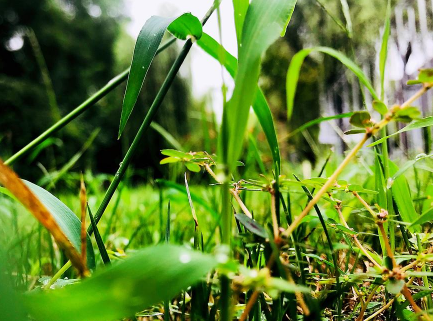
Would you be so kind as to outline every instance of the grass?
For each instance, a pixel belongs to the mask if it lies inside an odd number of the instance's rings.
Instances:
[[[368,110],[377,110],[380,120],[365,109],[349,115],[353,129],[347,134],[360,133],[360,140],[343,155],[332,154],[326,159],[320,159],[311,176],[304,177],[302,166],[281,160],[275,126],[265,97],[258,87],[260,57],[287,26],[296,2],[253,0],[235,2],[237,38],[240,52],[237,60],[213,39],[203,33],[198,19],[190,14],[171,21],[156,17],[144,25],[138,40],[129,77],[119,133],[124,129],[146,74],[140,68],[149,67],[165,30],[186,41],[117,171],[114,175],[80,174],[71,171],[76,161],[66,164],[59,175],[48,175],[42,180],[47,191],[20,180],[10,168],[0,162],[1,204],[0,246],[8,259],[0,262],[1,276],[7,275],[16,289],[3,286],[4,298],[11,298],[7,308],[23,311],[36,320],[106,320],[156,318],[168,320],[320,320],[431,320],[432,304],[432,188],[431,155],[424,155],[396,164],[389,158],[387,142],[384,138],[366,148],[365,144],[379,134],[386,135],[387,125],[392,122],[413,122],[407,129],[431,127],[431,118],[422,118],[414,103],[433,86],[433,70],[421,70],[417,79],[410,82],[421,88],[403,104],[391,106],[380,100],[369,80],[358,66],[343,54],[329,48],[319,47],[302,50],[292,59],[287,75],[288,116],[297,112],[294,103],[297,81],[305,57],[314,50],[331,55],[353,72],[375,100]],[[195,42],[226,68],[236,81],[233,96],[225,104],[218,145],[218,156],[202,151],[162,150],[162,159],[172,180],[157,179],[146,184],[136,183],[137,170],[130,168],[130,162],[190,49]],[[127,71],[6,161],[10,166],[72,120],[127,77]],[[250,104],[252,105],[269,145],[272,162],[264,164],[253,135],[249,135],[248,156],[242,154]],[[385,33],[381,51],[382,99],[387,37]],[[202,21],[203,25],[220,3],[216,1]],[[349,29],[349,7],[344,1],[345,18]],[[95,135],[85,145],[77,158],[91,145]],[[0,305],[0,316],[5,315],[7,307]],[[16,313],[14,319],[25,320],[26,316]],[[158,131],[172,140],[169,132]],[[150,43],[147,52],[139,49]],[[390,29],[388,14],[385,31]]]

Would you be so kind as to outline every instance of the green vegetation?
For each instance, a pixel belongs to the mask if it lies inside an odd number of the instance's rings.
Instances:
[[[7,320],[173,320],[428,320],[433,320],[433,256],[432,235],[433,205],[431,136],[427,135],[426,151],[398,161],[391,160],[389,138],[416,129],[430,129],[433,121],[413,104],[433,87],[433,69],[421,69],[417,78],[407,82],[417,88],[408,99],[398,104],[386,99],[384,82],[391,20],[391,0],[387,4],[379,60],[380,94],[359,65],[341,51],[328,47],[305,48],[294,53],[285,71],[286,117],[289,122],[303,111],[305,88],[314,88],[302,81],[303,64],[311,64],[307,56],[317,53],[331,57],[348,71],[371,96],[371,104],[363,97],[363,109],[310,120],[289,133],[292,137],[322,122],[350,117],[351,128],[344,135],[360,135],[344,154],[328,152],[317,159],[311,174],[304,164],[289,162],[282,154],[282,145],[266,95],[259,85],[263,55],[279,37],[284,36],[296,7],[296,0],[233,0],[238,56],[234,57],[201,27],[219,10],[220,1],[216,0],[201,21],[190,13],[171,18],[153,16],[144,25],[136,42],[131,65],[67,115],[53,120],[54,124],[0,164],[0,320]],[[35,184],[17,177],[26,160],[34,160],[38,154],[56,144],[55,133],[74,124],[75,118],[97,108],[92,106],[127,80],[117,134],[124,139],[125,151],[116,172],[111,175],[94,173],[91,167],[79,174],[71,170],[99,135],[101,129],[94,129],[75,154],[62,160],[62,166],[49,172]],[[192,151],[177,139],[170,127],[161,127],[155,121],[170,90],[176,88],[177,74],[194,44],[218,61],[234,79],[234,90],[229,98],[223,87],[224,106],[221,125],[210,119],[203,108],[200,119],[206,151]],[[141,90],[147,86],[155,55],[168,51],[175,41],[184,41],[147,110],[135,135],[130,132]],[[156,148],[166,178],[157,178],[130,165],[138,152]],[[335,17],[331,19],[352,40],[355,34],[347,1],[340,1],[345,24]],[[171,149],[144,143],[152,127]],[[394,123],[408,124],[397,132],[386,131]],[[260,145],[257,132],[263,132],[267,146]],[[248,126],[251,117],[257,119],[259,126]],[[56,105],[55,96],[48,95],[52,107]],[[46,74],[45,83],[50,94],[50,79]],[[325,13],[331,13],[319,2]]]

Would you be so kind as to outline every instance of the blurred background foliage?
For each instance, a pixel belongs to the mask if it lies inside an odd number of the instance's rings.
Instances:
[[[0,0],[0,120],[1,156],[5,158],[18,150],[108,82],[112,78],[129,66],[135,41],[126,33],[125,26],[127,18],[122,11],[122,1],[98,0],[96,6],[88,0],[28,0],[16,1]],[[41,176],[45,170],[50,171],[62,166],[78,152],[95,128],[102,128],[90,149],[80,159],[77,168],[87,168],[99,172],[115,172],[122,156],[133,137],[176,55],[176,48],[170,48],[156,58],[147,78],[143,92],[127,130],[120,141],[116,140],[125,83],[119,87],[56,135],[59,139],[43,150],[32,162],[39,165],[44,171],[36,171],[24,161],[16,165],[16,169],[23,177],[34,179]],[[156,121],[175,135],[185,136],[189,131],[186,110],[191,100],[190,89],[186,80],[178,77],[168,94]],[[154,131],[149,131],[143,144],[134,161],[141,168],[156,168],[159,161],[159,149],[167,146],[163,138]],[[20,46],[21,38],[24,42],[18,50],[13,46]]]
[[[4,159],[18,150],[108,82],[114,76],[128,67],[135,42],[126,31],[128,20],[122,0],[64,0],[16,1],[0,0],[0,155]],[[289,133],[303,124],[321,116],[363,109],[363,94],[357,82],[338,61],[327,56],[313,54],[307,58],[302,70],[297,92],[293,117],[287,123],[286,110],[285,83],[287,68],[292,56],[303,48],[314,46],[328,46],[341,51],[354,60],[375,80],[377,50],[386,9],[386,1],[307,0],[299,2],[285,37],[278,40],[268,51],[264,59],[260,83],[270,104],[276,122],[283,158],[294,162],[307,160],[314,164],[330,144],[336,146],[338,151],[343,151],[347,142],[336,135],[335,130],[322,131],[328,136],[335,136],[334,141],[320,140],[319,124],[289,139],[285,138]],[[18,173],[31,180],[36,180],[54,170],[58,170],[80,150],[96,128],[100,128],[99,134],[74,167],[79,170],[89,170],[99,173],[114,173],[178,51],[174,46],[157,57],[146,79],[139,102],[120,142],[116,140],[125,83],[121,85],[83,115],[56,134],[47,147],[14,165]],[[157,116],[157,123],[170,132],[186,150],[200,150],[215,151],[215,115],[212,111],[212,103],[206,98],[193,96],[190,76],[181,73],[170,90]],[[173,146],[155,130],[149,130],[140,150],[133,161],[134,173],[146,178],[163,176],[159,150]],[[262,150],[268,150],[263,136],[258,129],[252,132]],[[416,1],[392,1],[393,6],[416,6]],[[411,52],[410,42],[408,48],[399,48],[406,63]],[[348,125],[346,120],[337,120],[336,125],[344,131]],[[390,102],[403,94],[393,90]],[[395,33],[396,19],[393,14],[393,36],[398,37]],[[270,157],[262,155],[265,164],[270,165]],[[21,38],[24,43],[18,49],[14,47]],[[425,107],[425,116],[431,111],[431,107]],[[38,166],[41,171],[35,171],[33,166]],[[427,105],[431,105],[431,99],[427,98]]]

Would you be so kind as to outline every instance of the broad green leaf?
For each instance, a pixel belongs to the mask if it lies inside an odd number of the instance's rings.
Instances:
[[[391,137],[407,131],[427,127],[429,127],[433,125],[433,116],[430,116],[425,118],[417,120],[405,127],[395,133],[381,138],[373,143],[368,145],[367,147],[371,147],[381,143],[385,140]]]
[[[391,189],[393,198],[396,204],[400,214],[403,221],[407,223],[411,223],[417,221],[420,215],[416,212],[409,189],[408,183],[404,176],[398,176],[392,185]],[[399,169],[395,163],[388,159],[389,171],[391,177],[397,173]],[[408,231],[415,232],[419,232],[421,231],[419,226],[411,226]]]
[[[249,4],[249,0],[233,0],[235,26],[237,39],[238,44],[240,44],[242,39],[242,31],[246,13],[247,13],[248,8]]]
[[[254,101],[252,106],[255,113],[264,132],[272,154],[273,161],[277,163],[279,168],[281,166],[280,153],[277,137],[272,115],[265,97],[261,89],[257,87]],[[204,32],[203,35],[197,43],[204,51],[214,58],[218,60],[222,52],[223,57],[221,61],[226,69],[233,78],[235,77],[237,70],[237,59],[228,52],[217,42],[211,37]]]
[[[153,16],[147,20],[140,32],[136,42],[132,61],[123,103],[118,138],[120,138],[123,131],[135,105],[142,87],[144,80],[165,32],[167,29],[175,36],[181,39],[185,39],[189,36],[199,39],[202,34],[202,26],[199,20],[191,14],[187,13],[175,18],[168,18]]]
[[[400,280],[390,279],[386,284],[386,289],[389,293],[394,294],[398,294],[403,288],[405,284],[405,282],[404,280]]]
[[[247,12],[243,26],[242,37],[239,53],[239,64],[235,79],[235,87],[230,101],[224,106],[220,145],[220,154],[228,166],[231,171],[235,171],[235,162],[238,158],[241,152],[245,130],[247,124],[250,107],[253,103],[257,90],[257,86],[260,70],[261,57],[268,47],[277,39],[280,34],[283,34],[290,19],[297,0],[252,0]]]
[[[354,112],[350,119],[350,123],[354,126],[363,128],[370,127],[371,127],[372,123],[371,120],[371,116],[369,112],[367,111],[356,111],[358,112]]]
[[[59,247],[63,249],[65,253],[72,263],[79,271],[81,275],[86,275],[88,271],[88,267],[94,268],[94,261],[93,248],[87,235],[87,256],[88,266],[81,257],[81,223],[77,216],[73,213],[62,203],[51,194],[42,188],[29,182],[20,179],[17,174],[0,160],[0,183],[10,191],[14,196],[49,232],[52,235]]]
[[[254,234],[266,239],[268,236],[266,231],[265,228],[258,223],[254,220],[250,218],[246,215],[242,213],[237,213],[239,214],[235,214],[236,219],[249,231]]]
[[[192,251],[182,247],[170,245],[159,245],[147,248],[120,262],[112,265],[78,284],[69,286],[58,290],[39,292],[31,292],[25,296],[25,301],[30,313],[36,320],[45,321],[55,321],[59,320],[68,321],[105,321],[116,320],[133,315],[142,309],[158,303],[166,299],[171,298],[187,287],[196,283],[217,265],[216,259],[200,252]]]
[[[343,54],[331,48],[325,47],[314,47],[312,48],[303,49],[294,55],[291,61],[287,72],[286,83],[287,105],[287,112],[288,120],[290,120],[293,112],[294,102],[300,71],[305,58],[312,52],[321,52],[330,55],[338,60],[356,75],[359,80],[369,91],[374,100],[380,100],[372,85],[361,69],[351,60]]]
[[[42,203],[49,211],[61,229],[80,254],[81,252],[81,224],[80,220],[66,205],[53,195],[44,189],[28,181],[24,180],[23,181],[29,188],[39,199]],[[87,260],[88,268],[93,269],[95,268],[95,259],[93,247],[89,236],[87,236]]]
[[[387,4],[387,8],[385,22],[384,30],[382,38],[382,42],[379,57],[379,65],[381,85],[381,95],[382,101],[385,97],[384,87],[385,75],[385,69],[388,51],[388,43],[390,32],[391,5],[390,0],[388,0]],[[381,106],[380,105],[380,110],[376,109],[373,101],[373,108],[383,115],[387,110],[386,105]]]
[[[410,225],[412,228],[412,226],[421,225],[427,222],[432,222],[433,220],[433,207],[428,210],[420,215],[419,218]]]
[[[382,102],[380,101],[374,100],[372,104],[373,108],[374,109],[382,115],[385,115],[387,113],[388,109],[386,105]]]

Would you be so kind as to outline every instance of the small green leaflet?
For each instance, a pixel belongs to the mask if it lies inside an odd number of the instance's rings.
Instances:
[[[383,137],[382,138],[367,146],[367,147],[371,147],[381,143],[385,140],[391,137],[410,130],[422,128],[427,127],[429,127],[433,125],[433,116],[430,116],[425,118],[417,120],[405,127],[393,134]]]
[[[338,60],[355,74],[361,83],[368,89],[374,100],[380,100],[374,88],[362,70],[351,60],[343,54],[331,48],[325,47],[315,47],[304,49],[294,55],[291,61],[287,72],[286,83],[287,105],[287,116],[289,121],[293,113],[295,95],[300,72],[303,63],[306,57],[312,52],[321,52],[330,55]]]
[[[357,127],[364,128],[371,127],[372,125],[370,112],[364,110],[362,111],[358,111],[353,114],[350,119],[350,124]]]
[[[185,40],[189,36],[199,39],[202,34],[202,26],[199,20],[194,16],[189,13],[187,13],[175,18],[168,18],[153,16],[147,20],[140,32],[136,42],[132,61],[123,103],[118,137],[120,137],[136,103],[143,84],[144,80],[165,32],[167,30],[177,38]]]
[[[410,80],[406,83],[409,85],[421,84],[425,84],[431,86],[433,83],[433,69],[420,69],[419,76],[418,74],[417,80]]]

